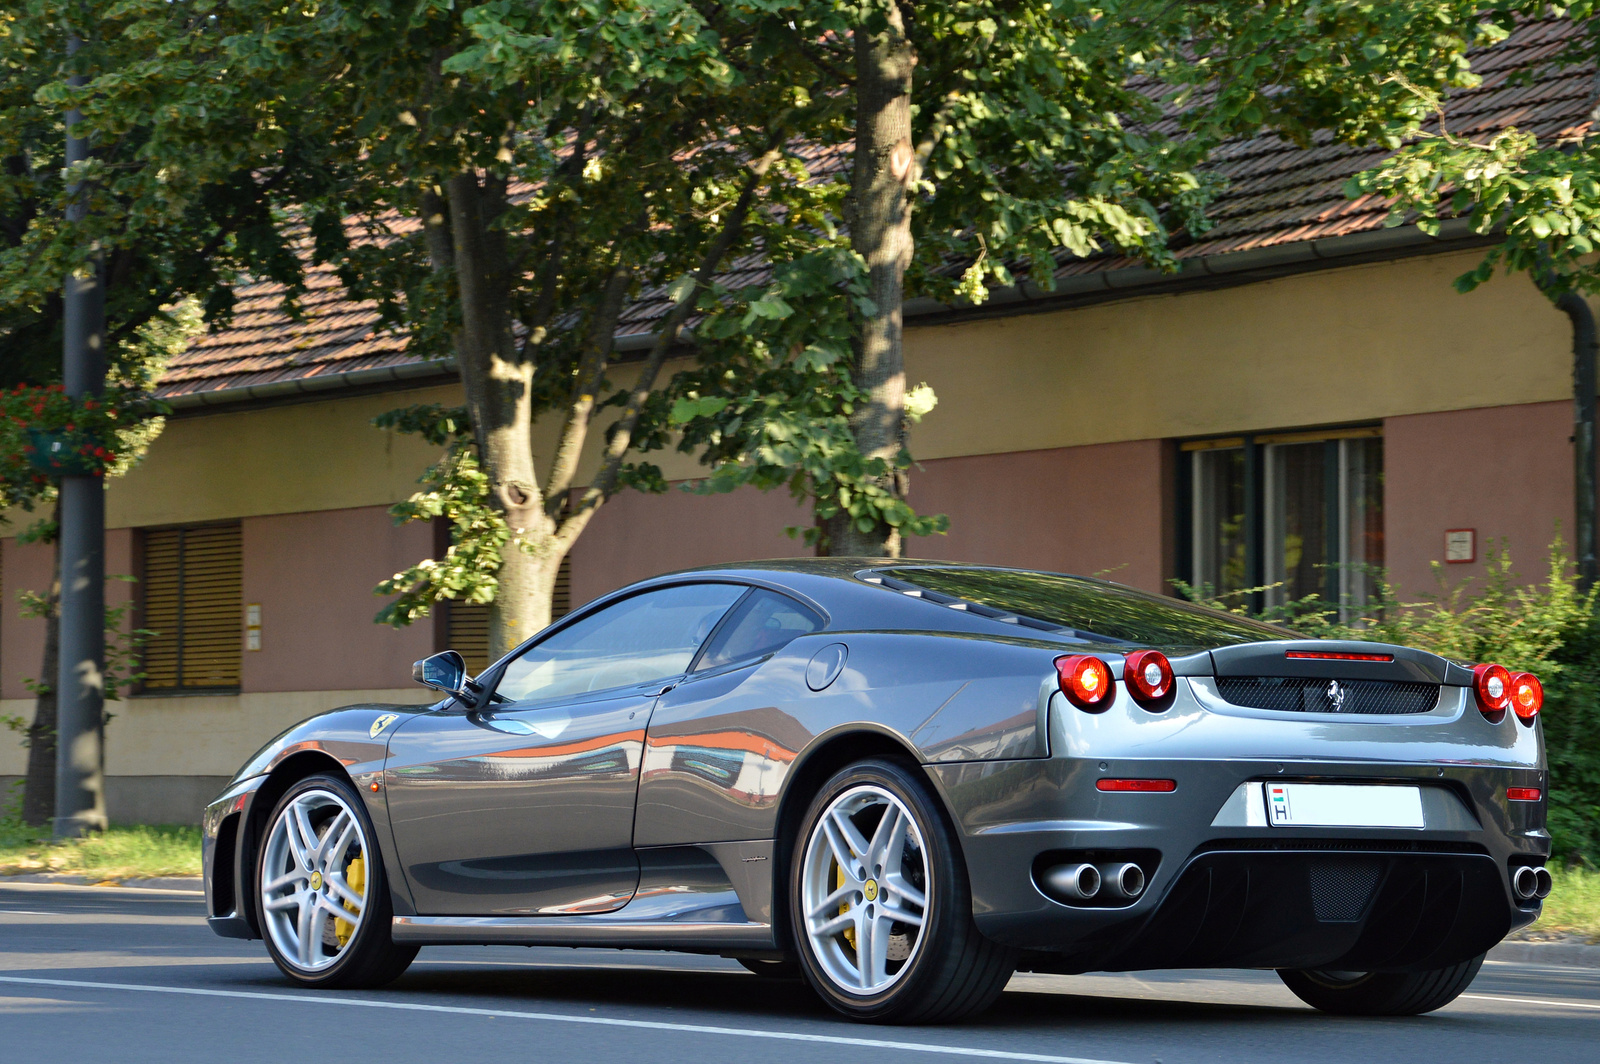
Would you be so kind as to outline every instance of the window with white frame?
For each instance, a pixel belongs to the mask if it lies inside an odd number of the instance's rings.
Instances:
[[[1210,594],[1238,601],[1243,592],[1262,587],[1248,603],[1259,610],[1311,597],[1339,606],[1348,620],[1375,595],[1375,570],[1384,564],[1383,509],[1383,440],[1379,426],[1320,431],[1280,433],[1183,442],[1182,482],[1188,498],[1181,510],[1186,525],[1179,577]]]

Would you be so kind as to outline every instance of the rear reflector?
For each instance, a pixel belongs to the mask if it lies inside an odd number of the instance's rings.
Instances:
[[[1096,786],[1099,791],[1120,792],[1171,792],[1176,790],[1176,781],[1168,779],[1108,779],[1104,778],[1097,781]]]
[[[1507,792],[1507,798],[1512,801],[1535,802],[1540,800],[1542,796],[1542,789],[1527,787],[1508,787]]]
[[[1285,657],[1291,659],[1337,660],[1375,662],[1391,662],[1395,659],[1392,654],[1370,653],[1286,651]]]

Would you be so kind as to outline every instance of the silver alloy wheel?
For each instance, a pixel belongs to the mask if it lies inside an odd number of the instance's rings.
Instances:
[[[920,947],[934,886],[922,836],[910,811],[898,797],[880,786],[860,785],[846,791],[831,802],[814,824],[804,852],[801,889],[806,930],[812,953],[832,983],[840,990],[858,996],[874,995],[890,987],[909,969]]]
[[[365,874],[365,857],[371,852],[358,818],[343,796],[326,789],[312,789],[294,797],[270,828],[262,865],[260,896],[266,929],[281,956],[297,969],[309,973],[325,970],[336,962],[354,938],[366,910],[370,874]],[[359,889],[351,884],[346,875],[358,858],[363,861]],[[344,921],[350,929],[341,942],[336,921]]]

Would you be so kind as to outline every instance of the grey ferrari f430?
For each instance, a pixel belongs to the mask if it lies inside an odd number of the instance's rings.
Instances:
[[[1059,973],[1193,967],[1273,968],[1304,1001],[1331,1013],[1413,1014],[1439,1008],[1467,988],[1491,945],[1536,918],[1550,886],[1539,680],[1492,663],[1464,664],[1398,645],[1326,641],[1114,584],[1045,572],[883,559],[816,559],[709,568],[642,581],[574,611],[471,679],[454,651],[417,662],[415,678],[444,695],[432,705],[355,705],[296,724],[255,755],[204,813],[205,878],[211,926],[221,935],[262,939],[284,975],[305,987],[377,986],[398,977],[423,945],[555,945],[691,951],[735,958],[760,976],[801,978],[846,1017],[881,1022],[949,1021],[987,1007],[1016,970]]]

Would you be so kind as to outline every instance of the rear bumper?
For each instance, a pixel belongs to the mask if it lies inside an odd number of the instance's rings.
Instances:
[[[1044,954],[1028,967],[1061,971],[1120,970],[1173,967],[1315,967],[1354,970],[1436,968],[1475,956],[1539,915],[1538,902],[1518,904],[1509,885],[1510,869],[1520,863],[1541,864],[1550,851],[1542,803],[1508,803],[1506,786],[1545,786],[1541,770],[1463,765],[1216,760],[1127,761],[1060,759],[929,767],[960,827],[978,927],[994,940]],[[1266,780],[1412,783],[1424,787],[1427,824],[1423,829],[1281,828],[1245,826],[1230,810],[1239,783]],[[1131,902],[1066,903],[1040,888],[1042,870],[1064,862],[1137,860],[1147,875],[1145,892]],[[1103,775],[1175,779],[1178,789],[1169,793],[1107,793],[1094,788]]]

